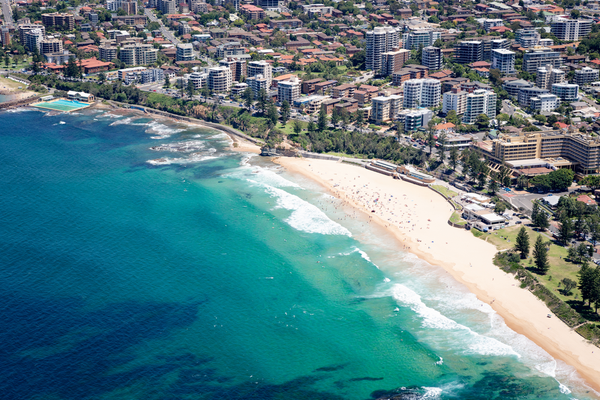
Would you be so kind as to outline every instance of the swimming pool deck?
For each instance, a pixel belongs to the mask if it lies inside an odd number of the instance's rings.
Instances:
[[[39,108],[68,113],[69,112],[80,110],[90,107],[94,103],[85,103],[77,102],[77,104],[73,106],[61,104],[57,104],[53,106],[53,103],[56,103],[60,101],[64,101],[73,102],[67,99],[62,98],[60,99],[56,99],[48,102],[44,101],[36,103],[29,105],[33,107]],[[64,108],[58,108],[62,106]],[[64,109],[68,107],[70,109]]]

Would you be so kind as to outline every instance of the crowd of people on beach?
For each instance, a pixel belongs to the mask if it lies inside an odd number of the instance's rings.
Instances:
[[[367,223],[373,223],[376,217],[387,228],[395,228],[404,238],[403,250],[411,250],[411,244],[413,240],[419,243],[427,243],[429,248],[434,242],[428,243],[426,231],[431,229],[431,218],[418,210],[419,205],[404,192],[401,197],[388,193],[382,193],[372,186],[366,177],[348,175],[338,180],[330,179],[329,185],[335,196],[340,200],[331,199],[320,204],[324,211],[328,211],[329,202],[337,210],[340,206],[339,201],[341,201],[341,206],[351,206],[361,209],[369,214]],[[360,217],[354,207],[351,212],[344,217],[338,217],[339,221],[349,218],[356,219]],[[414,233],[424,230],[423,235]],[[352,184],[348,185],[349,177]]]

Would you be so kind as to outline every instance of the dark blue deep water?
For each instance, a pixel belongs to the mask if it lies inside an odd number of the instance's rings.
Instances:
[[[342,208],[322,207],[336,201],[302,178],[290,176],[268,161],[227,150],[228,139],[216,132],[110,111],[88,110],[78,115],[49,115],[36,111],[6,112],[0,114],[0,399],[64,400],[109,399],[370,399],[392,393],[413,393],[423,398],[466,399],[543,399],[592,398],[592,394],[571,367],[556,361],[525,338],[509,330],[498,316],[439,270],[397,250],[386,233],[363,227],[359,221],[337,224]]]

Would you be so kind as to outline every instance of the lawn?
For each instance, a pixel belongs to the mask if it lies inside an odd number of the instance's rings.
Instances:
[[[462,225],[466,225],[467,222],[461,218],[461,213],[457,211],[454,211],[449,220],[453,223],[455,224]]]
[[[0,85],[5,86],[11,89],[17,90],[20,86],[23,90],[27,87],[23,84],[7,78],[1,77],[0,78]]]
[[[280,123],[277,124],[276,128],[281,131],[286,135],[288,136],[293,135],[295,134],[293,129],[293,125],[292,120],[289,120],[285,126]],[[304,126],[307,124],[303,124]]]
[[[340,157],[350,158],[363,159],[367,159],[368,157],[367,155],[361,154],[350,154],[334,152],[325,152],[327,153],[323,153],[323,154],[335,156]]]
[[[533,248],[539,232],[535,231],[530,226],[525,226],[530,240],[530,253],[529,257],[520,263],[531,271],[534,275],[538,276],[539,281],[563,301],[574,300],[576,294],[580,300],[580,291],[576,288],[572,290],[571,296],[564,296],[559,290],[559,282],[564,278],[568,278],[578,283],[578,273],[580,269],[580,265],[574,264],[565,260],[568,254],[568,249],[557,244],[546,233],[542,233],[542,237],[545,242],[551,241],[550,249],[548,254],[549,258],[550,268],[546,275],[539,275],[534,271]],[[489,233],[478,232],[482,235],[475,235],[495,245],[500,250],[513,249],[516,242],[516,237],[522,225],[520,226],[514,226]]]
[[[0,69],[12,71],[17,71],[31,66],[32,58],[30,57],[23,58],[20,62],[16,63],[15,67],[12,66],[15,65],[15,58],[11,57],[10,60],[8,69],[6,66],[3,59],[0,60]]]
[[[444,195],[449,198],[452,198],[458,195],[459,194],[455,192],[444,186],[440,185],[431,185],[431,187]]]

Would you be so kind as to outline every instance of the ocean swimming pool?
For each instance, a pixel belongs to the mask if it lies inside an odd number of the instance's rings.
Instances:
[[[44,109],[49,109],[58,111],[69,112],[89,107],[91,105],[88,103],[83,103],[83,102],[67,100],[63,99],[56,100],[47,102],[36,103],[31,106]]]

